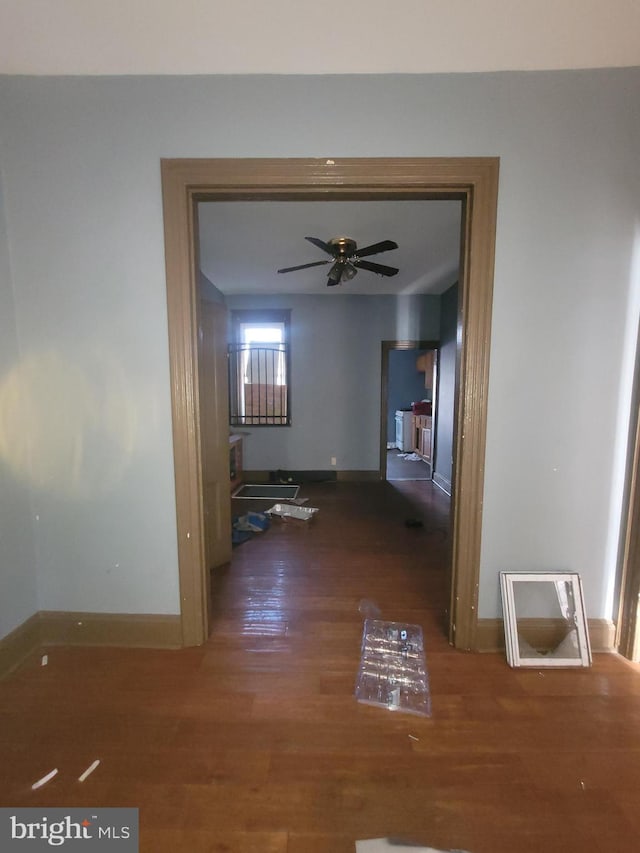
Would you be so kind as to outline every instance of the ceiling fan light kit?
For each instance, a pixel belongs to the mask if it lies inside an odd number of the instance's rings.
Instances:
[[[343,281],[350,281],[356,276],[359,269],[363,269],[387,277],[393,276],[398,273],[399,269],[377,263],[363,260],[363,258],[399,248],[396,242],[389,240],[385,240],[360,249],[357,248],[357,244],[353,239],[346,237],[334,237],[327,242],[315,237],[304,238],[332,257],[333,261],[327,260],[317,261],[291,267],[278,269],[277,273],[286,273],[317,266],[333,263],[327,277],[327,286],[337,286]]]

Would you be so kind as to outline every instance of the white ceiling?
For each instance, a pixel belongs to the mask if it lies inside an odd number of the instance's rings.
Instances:
[[[274,0],[95,0],[0,0],[0,73],[49,75],[190,74],[246,74],[421,73],[614,67],[640,65],[640,3],[636,0],[402,0],[394,4],[384,0]]]
[[[455,282],[458,274],[461,203],[456,201],[352,201],[284,202],[262,201],[208,202],[199,204],[200,242],[200,268],[207,278],[225,295],[258,294],[396,294],[441,293]],[[396,276],[386,278],[361,269],[352,281],[336,287],[326,287],[329,265],[278,275],[277,269],[327,259],[327,255],[306,240],[305,236],[317,237],[326,242],[333,237],[350,236],[361,248],[388,238],[398,243],[398,249],[366,258],[400,269]]]

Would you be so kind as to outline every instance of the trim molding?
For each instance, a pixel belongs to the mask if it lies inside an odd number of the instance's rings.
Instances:
[[[505,646],[503,621],[501,618],[487,619],[480,618],[478,622],[476,652],[504,652]],[[589,637],[592,652],[616,652],[615,639],[615,624],[610,620],[597,618],[587,620]]]
[[[40,620],[39,613],[35,613],[24,622],[0,640],[0,679],[15,669],[41,645]]]
[[[41,647],[52,645],[106,646],[173,649],[183,647],[180,615],[150,614],[120,614],[53,611],[40,611],[32,616],[0,641],[0,678],[10,673]]]
[[[245,483],[266,483],[270,482],[269,471],[267,470],[242,470],[242,481]]]
[[[441,475],[437,473],[434,473],[432,478],[435,485],[439,487],[443,491],[451,498],[451,482],[447,479]]]
[[[362,482],[367,482],[380,481],[380,470],[345,470],[337,472],[337,481]]]
[[[337,481],[357,481],[371,482],[380,480],[380,472],[377,470],[337,470],[336,475]],[[243,481],[250,483],[265,483],[270,482],[270,472],[267,470],[247,470],[243,472]],[[332,482],[328,480],[325,482]]]
[[[622,655],[633,662],[640,660],[640,629],[639,608],[640,586],[640,420],[639,414],[640,392],[640,365],[638,361],[640,346],[636,348],[636,365],[633,383],[629,435],[622,516],[623,524],[615,592],[618,599],[617,647]]]
[[[149,614],[126,614],[41,611],[39,615],[41,624],[41,644],[46,645],[119,646],[123,647],[176,648],[183,647],[180,615]]]
[[[452,513],[452,560],[448,639],[458,649],[475,649],[476,643],[491,321],[499,165],[499,158],[323,158],[280,159],[161,159],[163,200],[178,549],[183,644],[187,646],[204,644],[208,636],[207,577],[204,555],[205,525],[203,499],[198,368],[196,207],[199,201],[232,200],[348,200],[455,199],[462,202],[460,304],[459,386],[455,411],[453,485],[455,497]]]

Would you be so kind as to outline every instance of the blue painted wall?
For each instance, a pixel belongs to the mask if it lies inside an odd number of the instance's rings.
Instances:
[[[500,172],[483,508],[479,614],[490,618],[500,612],[498,579],[500,570],[561,569],[581,571],[589,616],[611,618],[640,289],[640,110],[640,68],[589,71],[432,75],[0,78],[0,153],[11,276],[2,275],[2,331],[10,342],[0,347],[0,398],[15,370],[28,374],[29,365],[72,365],[49,376],[60,408],[42,416],[66,448],[91,448],[82,484],[69,483],[75,469],[50,453],[51,471],[15,470],[15,457],[2,457],[3,494],[29,490],[18,523],[25,532],[38,514],[32,537],[40,609],[176,613],[179,600],[160,162],[162,157],[500,157]],[[338,380],[329,388],[298,374],[296,398],[313,417],[314,453],[308,464],[322,468],[340,438],[354,468],[370,468],[377,452],[380,340],[397,335],[354,305],[336,321],[321,304],[313,319],[301,313],[308,358],[327,363]],[[355,351],[348,340],[373,322],[377,340]],[[594,480],[593,418],[597,418],[599,482]],[[356,416],[365,422],[358,447],[350,437]],[[26,561],[14,539],[11,559]],[[83,485],[82,496],[69,494],[69,485]],[[65,419],[65,411],[87,415]],[[282,458],[274,442],[268,452]]]
[[[389,355],[388,386],[387,441],[395,442],[395,410],[409,408],[413,402],[431,398],[431,390],[425,389],[425,373],[417,371],[416,362],[418,356],[425,350],[390,350]],[[432,339],[437,339],[437,334]]]

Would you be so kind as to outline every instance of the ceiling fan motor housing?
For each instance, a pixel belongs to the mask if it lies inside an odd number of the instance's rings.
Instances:
[[[346,237],[336,237],[329,240],[329,245],[336,250],[334,255],[338,258],[348,258],[355,252],[357,245],[355,241]]]

